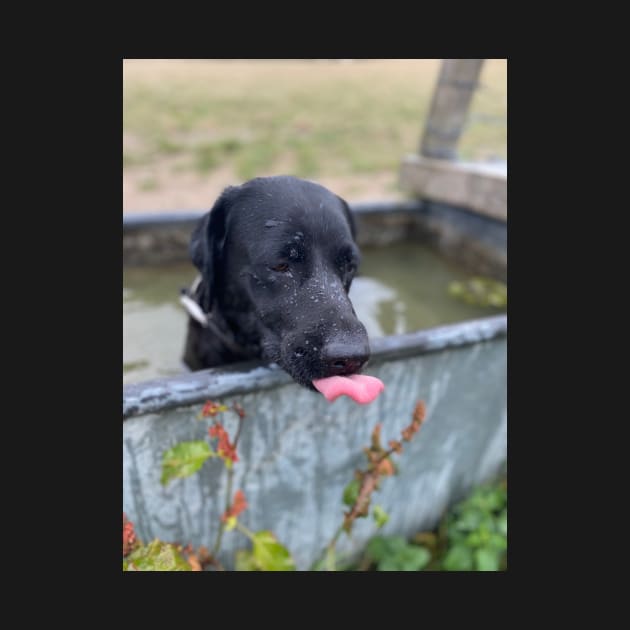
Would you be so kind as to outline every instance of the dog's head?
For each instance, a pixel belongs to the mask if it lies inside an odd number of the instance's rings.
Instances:
[[[370,351],[366,329],[357,318],[347,294],[360,261],[352,215],[345,201],[319,184],[287,176],[254,179],[240,186],[227,188],[195,229],[190,244],[190,256],[205,280],[201,306],[206,311],[217,309],[230,324],[258,337],[263,358],[277,363],[300,384],[312,388],[313,379],[358,373],[369,357]]]

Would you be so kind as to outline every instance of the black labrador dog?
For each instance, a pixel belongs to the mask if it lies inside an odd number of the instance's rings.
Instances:
[[[190,316],[183,360],[190,369],[197,370],[247,359],[259,358],[279,365],[298,383],[311,389],[313,380],[338,375],[357,374],[369,358],[370,352],[366,329],[357,317],[347,294],[360,261],[353,218],[346,202],[323,186],[290,176],[276,176],[254,179],[223,191],[210,212],[204,215],[192,233],[189,250],[192,261],[202,275],[187,297]]]

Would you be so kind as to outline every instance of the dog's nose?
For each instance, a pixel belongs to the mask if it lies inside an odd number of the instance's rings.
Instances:
[[[352,344],[335,342],[325,345],[322,351],[322,360],[329,375],[343,375],[356,373],[367,361],[370,355],[369,348],[366,344]]]

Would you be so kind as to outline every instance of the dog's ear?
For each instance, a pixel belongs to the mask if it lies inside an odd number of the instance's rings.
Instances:
[[[355,222],[352,211],[350,210],[349,206],[345,200],[338,196],[337,197],[342,205],[345,214],[348,221],[353,239],[356,239],[356,229]]]
[[[200,297],[200,305],[205,312],[210,312],[216,286],[216,277],[226,234],[226,218],[231,202],[231,192],[234,187],[227,187],[217,200],[211,210],[201,218],[192,233],[189,245],[189,254],[193,263],[201,273],[204,282]]]

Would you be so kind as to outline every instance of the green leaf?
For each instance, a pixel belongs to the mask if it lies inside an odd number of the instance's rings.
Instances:
[[[473,570],[473,557],[471,549],[463,545],[455,545],[449,549],[443,560],[443,569],[449,571],[468,571]]]
[[[471,532],[478,528],[483,522],[486,516],[479,508],[470,508],[460,514],[453,522],[452,529],[461,532]]]
[[[407,544],[405,548],[392,555],[385,557],[377,566],[377,571],[418,571],[428,564],[431,558],[431,554],[427,549],[413,545]]]
[[[179,553],[173,545],[172,545],[156,539],[145,546],[140,547],[127,557],[127,570],[148,571],[191,571],[192,569],[188,563]]]
[[[380,536],[376,536],[370,540],[365,550],[372,560],[378,563],[385,559],[388,556],[395,555],[407,546],[407,542],[403,537],[397,536],[386,537]]]
[[[477,570],[482,571],[499,571],[501,552],[488,548],[481,548],[474,551],[474,554]]]
[[[475,548],[480,547],[484,544],[482,537],[479,531],[475,530],[468,535],[464,540],[466,545],[471,548]]]
[[[431,554],[427,549],[410,544],[401,556],[401,560],[402,570],[407,571],[418,571],[425,567],[429,562],[431,558]]]
[[[349,483],[344,490],[343,495],[343,503],[348,506],[352,506],[355,504],[359,494],[360,488],[360,483],[358,479],[355,479]]]
[[[388,546],[387,539],[381,536],[376,536],[370,540],[365,551],[374,562],[380,562],[387,556],[388,550]]]
[[[236,571],[257,571],[258,567],[252,551],[248,550],[238,550],[235,555],[235,567]]]
[[[389,519],[389,516],[383,509],[380,505],[375,505],[372,512],[373,517],[376,523],[377,528],[379,529],[385,525]]]
[[[182,442],[165,452],[163,456],[161,482],[165,486],[172,478],[184,478],[190,476],[199,470],[207,459],[215,455],[206,441],[192,441],[190,442]]]
[[[460,282],[451,282],[448,287],[448,291],[451,296],[462,299],[469,304],[475,304],[483,306],[505,307],[507,304],[507,287],[505,283],[494,280],[490,278],[477,276],[469,279],[464,283]]]
[[[503,512],[499,516],[497,520],[497,529],[500,534],[507,536],[507,510],[503,510]]]
[[[253,541],[253,554],[260,569],[264,571],[291,571],[295,570],[295,564],[288,550],[276,540],[275,536],[270,531],[261,531],[254,534]]]
[[[496,533],[492,533],[489,537],[487,544],[488,547],[499,551],[503,551],[507,549],[507,541],[504,535]]]
[[[478,530],[479,537],[481,545],[485,545],[489,542],[491,535],[491,530],[493,526],[492,520],[488,523],[481,524]]]
[[[505,489],[498,487],[493,488],[481,487],[476,490],[471,496],[466,503],[467,506],[474,507],[484,512],[498,512],[506,506],[507,496]]]

